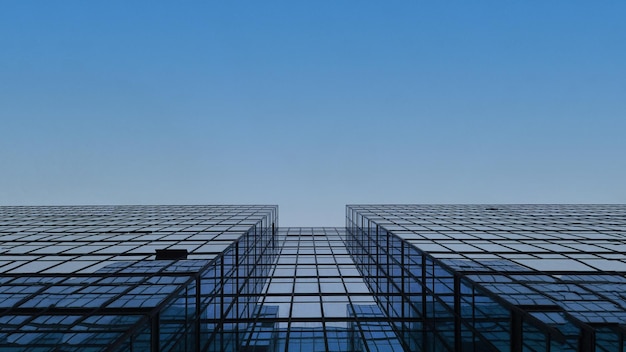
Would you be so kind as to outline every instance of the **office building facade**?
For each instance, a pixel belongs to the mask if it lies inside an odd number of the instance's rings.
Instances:
[[[347,207],[348,247],[385,315],[395,320],[394,329],[408,350],[465,351],[624,351],[624,324],[626,320],[626,207],[619,205],[501,205],[494,206],[448,205],[373,205]]]
[[[183,351],[238,350],[239,346],[234,346],[244,324],[237,322],[257,315],[257,302],[275,255],[276,206],[105,206],[101,207],[1,207],[0,213],[0,351]]]
[[[278,227],[278,207],[269,205],[243,206],[128,206],[0,207],[0,351],[445,351],[626,351],[624,336],[626,318],[626,205],[347,205],[345,227]]]

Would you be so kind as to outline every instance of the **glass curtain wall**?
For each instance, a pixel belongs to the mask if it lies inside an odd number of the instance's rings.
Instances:
[[[347,247],[385,315],[399,319],[394,325],[395,330],[410,350],[441,351],[622,351],[624,347],[624,328],[626,321],[626,299],[623,295],[626,258],[626,207],[620,205],[348,205],[347,210]],[[416,321],[403,322],[407,317]]]

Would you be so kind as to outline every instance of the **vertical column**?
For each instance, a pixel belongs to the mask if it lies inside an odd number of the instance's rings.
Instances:
[[[159,321],[159,317],[160,317],[159,313],[157,313],[152,317],[151,318],[150,322],[151,326],[151,342],[150,344],[151,352],[157,352],[160,350],[159,341],[160,343]]]
[[[582,352],[582,351],[586,352],[588,351],[590,352],[595,351],[595,344],[596,346],[595,337],[595,333],[592,329],[588,328],[583,328],[582,330],[581,328],[581,333],[579,339],[579,343],[578,350]]]
[[[523,327],[521,313],[515,309],[511,311],[511,340],[510,338],[511,343],[510,348],[511,352],[522,352],[522,344],[523,334],[522,336]]]
[[[195,305],[195,334],[194,338],[195,344],[195,351],[200,352],[200,346],[201,342],[200,338],[201,332],[201,321],[200,323],[201,315],[201,278],[199,274],[196,280]]]
[[[454,307],[454,345],[455,351],[463,351],[462,344],[463,346],[462,340],[461,323],[461,302],[460,275],[456,274],[454,276],[453,289],[454,299],[453,297]]]

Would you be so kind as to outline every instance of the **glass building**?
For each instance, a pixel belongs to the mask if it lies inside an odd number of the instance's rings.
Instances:
[[[266,205],[218,206],[102,206],[0,207],[0,351],[351,351],[358,352],[391,351],[625,351],[626,301],[626,205],[347,205],[345,227],[278,227],[278,206]]]

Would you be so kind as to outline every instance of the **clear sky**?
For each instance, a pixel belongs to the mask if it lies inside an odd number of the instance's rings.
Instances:
[[[292,1],[18,1],[0,0],[0,205],[91,204],[278,204],[281,226],[342,226],[346,203],[626,203],[626,1]]]

